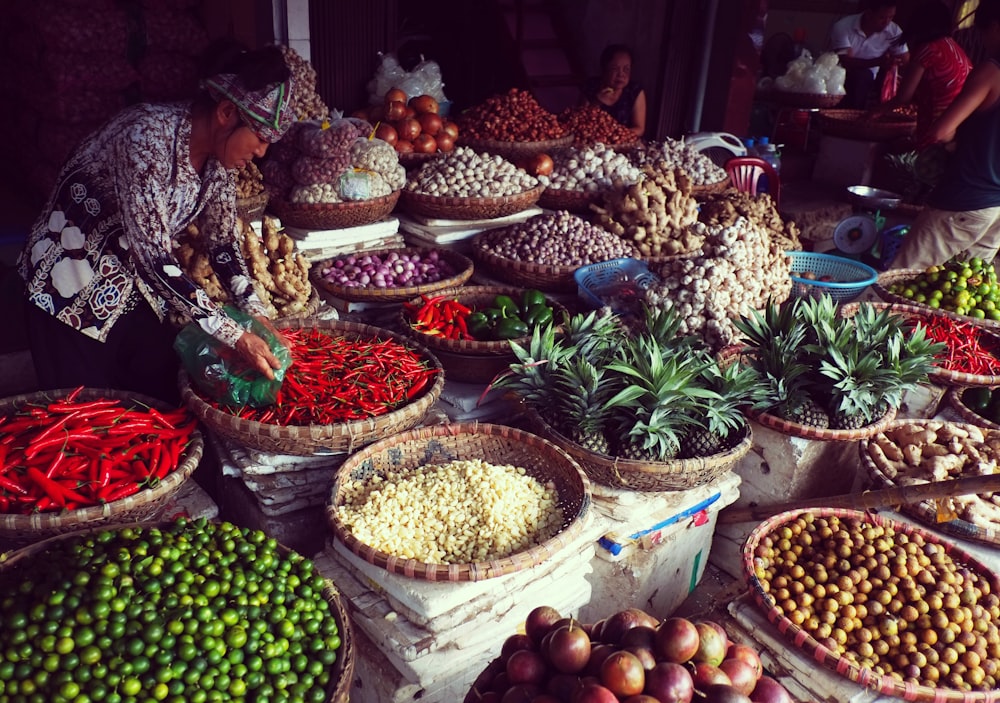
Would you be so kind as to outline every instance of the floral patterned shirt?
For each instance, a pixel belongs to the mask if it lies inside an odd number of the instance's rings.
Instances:
[[[66,324],[99,341],[105,341],[116,320],[144,299],[162,320],[170,307],[227,345],[234,346],[244,330],[217,305],[182,270],[173,253],[175,237],[193,222],[208,241],[212,266],[239,306],[253,314],[263,314],[264,307],[254,292],[245,260],[241,254],[235,207],[235,175],[210,158],[200,175],[191,164],[189,148],[192,127],[191,104],[140,104],[124,110],[100,130],[84,140],[65,165],[46,208],[34,226],[18,264],[30,301]]]

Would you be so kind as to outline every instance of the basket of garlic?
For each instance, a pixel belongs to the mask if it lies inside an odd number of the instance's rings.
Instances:
[[[409,177],[401,197],[403,207],[410,213],[427,217],[460,220],[482,219],[502,217],[526,210],[536,204],[544,188],[535,177],[500,156],[479,153],[468,147],[457,147],[454,151],[423,165]]]
[[[326,514],[336,539],[364,560],[395,574],[431,581],[469,582],[499,577],[539,565],[557,556],[580,535],[591,504],[590,482],[575,461],[555,444],[527,432],[507,426],[479,423],[458,423],[417,428],[391,436],[351,455],[337,470]]]

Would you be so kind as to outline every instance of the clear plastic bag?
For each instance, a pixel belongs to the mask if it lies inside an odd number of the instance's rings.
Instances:
[[[207,333],[196,323],[189,323],[177,335],[174,346],[184,368],[197,388],[214,401],[236,407],[248,406],[265,407],[274,404],[286,372],[292,362],[290,350],[267,328],[251,316],[231,306],[225,306],[225,312],[245,329],[264,339],[280,363],[279,369],[275,370],[273,380],[268,379],[255,369],[250,368],[234,351]]]

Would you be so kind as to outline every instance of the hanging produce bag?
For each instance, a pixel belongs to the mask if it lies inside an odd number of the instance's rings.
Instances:
[[[286,371],[291,364],[290,350],[267,328],[251,316],[231,306],[225,306],[225,312],[245,329],[264,339],[280,364],[279,369],[275,370],[273,380],[267,378],[254,368],[250,368],[233,350],[207,333],[196,323],[189,323],[177,335],[174,345],[183,366],[197,388],[214,401],[232,406],[242,406],[263,407],[274,404]]]
[[[890,101],[895,97],[898,88],[899,74],[898,66],[894,64],[882,75],[882,80],[880,102],[885,103]]]

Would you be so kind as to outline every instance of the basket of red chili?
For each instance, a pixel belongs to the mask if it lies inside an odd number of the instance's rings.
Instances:
[[[551,323],[559,325],[568,313],[564,307],[538,290],[496,286],[465,286],[439,291],[434,294],[417,297],[402,305],[400,312],[403,328],[420,343],[430,348],[441,361],[449,379],[467,382],[488,382],[516,360],[509,342],[528,345],[533,328]]]
[[[125,521],[154,519],[198,466],[203,452],[203,439],[190,412],[137,393],[108,389],[80,388],[39,392],[0,399],[0,540],[7,546],[18,546],[77,529]]]
[[[909,318],[916,325],[920,325],[928,341],[944,343],[944,350],[936,355],[936,367],[929,375],[932,381],[946,385],[967,386],[1000,386],[1000,336],[978,324],[962,321],[953,316],[936,313],[931,309],[914,305],[877,303],[865,303]],[[841,306],[840,315],[854,315],[857,303]]]
[[[306,456],[318,453],[350,453],[384,436],[415,427],[440,395],[444,382],[442,363],[426,348],[400,334],[369,325],[348,321],[303,318],[279,320],[275,324],[287,340],[292,358],[275,404],[264,407],[229,407],[200,395],[183,370],[179,376],[182,399],[205,425],[218,434],[263,452]]]

